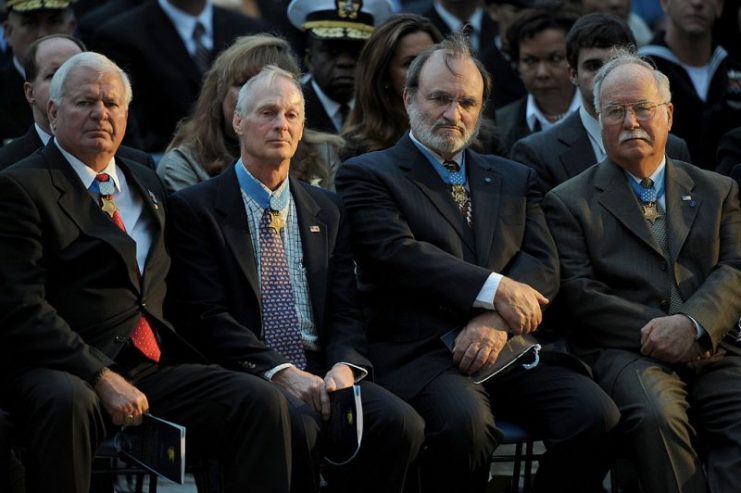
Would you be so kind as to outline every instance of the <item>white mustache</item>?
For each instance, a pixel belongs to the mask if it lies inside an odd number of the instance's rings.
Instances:
[[[434,124],[433,129],[438,129],[444,127],[453,127],[460,131],[460,132],[465,133],[466,129],[463,125],[444,120],[439,120]]]
[[[626,141],[634,139],[640,139],[645,140],[651,144],[652,140],[650,136],[644,129],[635,129],[633,130],[623,130],[619,135],[619,143],[623,143]]]

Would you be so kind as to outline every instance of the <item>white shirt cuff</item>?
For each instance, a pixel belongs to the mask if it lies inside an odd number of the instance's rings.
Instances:
[[[503,276],[502,274],[495,273],[491,273],[478,294],[473,304],[473,307],[478,308],[483,308],[489,310],[495,310],[494,300],[499,284]]]
[[[273,376],[279,372],[280,371],[289,367],[293,367],[294,365],[290,363],[285,363],[283,364],[277,365],[277,366],[269,370],[268,370],[262,374],[263,378],[264,378],[269,381],[272,381]]]

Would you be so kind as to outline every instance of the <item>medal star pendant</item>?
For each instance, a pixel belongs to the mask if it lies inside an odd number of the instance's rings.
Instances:
[[[276,234],[280,234],[280,232],[283,228],[285,226],[285,222],[283,218],[279,212],[270,210],[270,222],[268,227],[274,230]]]
[[[101,196],[102,210],[112,218],[116,212],[117,208],[115,203],[112,199],[110,195],[106,196]]]
[[[457,204],[461,204],[465,203],[467,199],[465,189],[462,185],[452,185],[452,193],[454,200]]]
[[[642,205],[642,209],[644,217],[650,224],[654,224],[656,220],[663,216],[659,212],[655,202],[653,202],[646,204]]]

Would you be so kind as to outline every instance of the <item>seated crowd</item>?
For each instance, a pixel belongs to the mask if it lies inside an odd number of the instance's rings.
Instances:
[[[741,483],[741,62],[715,24],[722,14],[741,14],[733,0],[660,0],[664,23],[656,31],[630,8],[631,2],[504,0],[299,0],[220,2],[209,0],[77,0],[6,0],[0,59],[0,453],[0,491],[87,493],[100,487],[91,480],[96,449],[122,427],[137,427],[148,413],[187,427],[187,462],[211,464],[221,492],[315,492],[482,493],[489,490],[491,458],[503,437],[498,420],[513,422],[544,442],[532,492],[599,493],[610,469],[625,493],[738,493]],[[364,417],[358,454],[342,465],[327,462],[331,395],[355,385]],[[537,365],[519,364],[478,384],[473,376],[492,367],[512,339],[532,339],[542,347]]]

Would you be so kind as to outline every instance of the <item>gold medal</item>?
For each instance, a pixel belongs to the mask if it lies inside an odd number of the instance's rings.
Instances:
[[[270,213],[270,222],[268,227],[273,229],[277,234],[280,234],[281,229],[285,226],[285,222],[279,211],[275,211],[271,210]]]
[[[110,195],[101,196],[102,210],[112,218],[116,212],[117,208],[115,203]]]
[[[657,207],[655,201],[650,203],[644,204],[641,205],[644,217],[650,224],[654,224],[656,220],[662,216]]]

